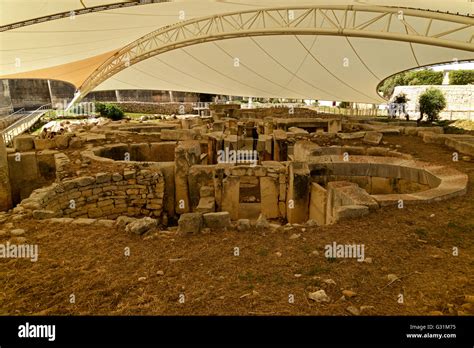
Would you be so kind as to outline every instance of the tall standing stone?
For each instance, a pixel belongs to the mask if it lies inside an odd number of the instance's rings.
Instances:
[[[309,196],[311,180],[310,173],[308,166],[305,162],[291,162],[289,169],[289,178],[287,200],[287,219],[289,223],[302,223],[307,221],[309,217]]]
[[[200,162],[200,156],[201,154],[199,141],[187,140],[188,141],[183,141],[175,148],[175,192],[176,212],[179,214],[186,213],[191,211],[191,205],[189,193],[188,180],[189,171],[190,167]]]
[[[11,186],[10,188],[9,171],[7,153],[5,144],[2,137],[0,137],[0,211],[4,211],[9,209],[12,207]]]
[[[232,220],[238,220],[239,216],[239,206],[240,182],[240,178],[237,176],[228,176],[221,182],[223,183],[222,194],[221,202],[223,211],[228,211],[230,214]]]

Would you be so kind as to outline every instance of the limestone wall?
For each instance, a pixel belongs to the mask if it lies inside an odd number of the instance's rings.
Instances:
[[[51,184],[56,179],[55,164],[54,156],[58,151],[50,150],[46,150],[35,152],[33,151],[12,153],[8,154],[8,160],[10,183],[13,206],[21,202],[21,200],[28,197],[35,189]]]
[[[402,92],[406,94],[409,101],[407,104],[407,109],[412,119],[414,115],[419,116],[419,111],[418,98],[427,88],[434,87],[442,91],[446,98],[447,102],[447,106],[444,111],[439,115],[441,119],[455,120],[456,119],[467,119],[474,120],[474,85],[440,85],[436,86],[397,86],[394,91],[393,95],[395,96]]]
[[[182,92],[172,91],[173,100],[171,100],[169,91],[153,90],[109,90],[107,91],[96,91],[88,94],[85,99],[87,101],[124,102],[129,101],[152,102],[157,103],[180,102],[195,102],[199,101],[199,94],[190,92]]]
[[[136,113],[144,113],[157,114],[170,115],[172,114],[179,115],[180,111],[184,111],[184,114],[193,114],[195,113],[192,107],[192,103],[157,103],[135,102],[113,102],[113,104],[119,105],[123,111],[127,112]],[[183,106],[185,108],[180,110]]]
[[[4,116],[9,114],[12,113],[13,109],[8,82],[7,80],[0,80],[0,116]]]
[[[175,157],[175,149],[177,145],[176,142],[159,142],[157,143],[120,144],[107,145],[98,147],[92,149],[93,153],[97,156],[120,161],[126,160],[126,154],[129,154],[128,160],[131,161],[156,162],[173,162]]]
[[[123,153],[128,149],[129,144],[115,144],[101,147],[92,148],[91,150],[86,150],[81,152],[82,159],[87,162],[94,163],[98,165],[107,165],[105,166],[115,165],[118,171],[124,170],[123,167],[133,167],[140,171],[142,169],[161,172],[164,179],[164,211],[170,216],[174,216],[175,212],[175,162],[150,162],[124,161]],[[101,154],[104,149],[109,149],[107,151],[116,151],[115,154],[108,158],[97,155],[95,153]],[[114,156],[118,156],[116,160],[112,159]],[[134,143],[129,146],[135,145]]]
[[[47,84],[47,80],[31,79],[16,79],[14,80],[9,80],[10,93],[12,101],[14,108],[20,108],[24,107],[27,109],[34,109],[46,104],[51,103],[49,89]]]
[[[163,210],[163,202],[165,187],[162,171],[152,170],[125,170],[120,173],[99,173],[94,176],[87,176],[65,181],[42,189],[35,190],[30,197],[22,201],[20,205],[24,208],[32,211],[34,217],[38,219],[56,217],[87,218],[101,218],[114,219],[121,215],[134,216],[146,216],[161,217]]]

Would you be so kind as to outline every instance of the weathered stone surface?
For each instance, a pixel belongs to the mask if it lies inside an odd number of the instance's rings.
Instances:
[[[72,218],[52,218],[48,220],[48,221],[52,223],[67,224],[71,223],[75,220]]]
[[[81,225],[91,225],[96,222],[96,219],[82,218],[76,218],[72,223],[72,224]]]
[[[287,197],[287,219],[289,223],[303,223],[308,220],[309,212],[309,197],[311,178],[309,169],[307,164],[303,162],[292,162],[289,167],[289,179]]]
[[[0,211],[4,211],[10,209],[12,206],[12,194],[10,185],[10,181],[8,161],[7,153],[5,145],[2,137],[0,137]]]
[[[49,139],[41,139],[38,138],[34,139],[34,146],[37,151],[52,149],[56,147],[56,145],[54,141]]]
[[[34,137],[30,135],[20,135],[16,137],[15,137],[13,142],[15,150],[19,152],[30,151],[34,149]]]
[[[319,291],[313,292],[308,294],[308,297],[312,300],[316,301],[317,302],[330,302],[330,298],[327,295],[324,290],[317,290]]]
[[[264,231],[269,228],[269,223],[266,218],[266,217],[263,213],[261,214],[260,214],[256,222],[256,224],[255,226],[258,231]]]
[[[69,145],[69,140],[70,142],[71,136],[69,135],[57,135],[54,139],[55,144],[57,148],[62,149],[67,149]]]
[[[214,197],[202,197],[199,201],[199,203],[196,209],[196,212],[205,213],[210,213],[215,211],[215,201]]]
[[[58,215],[56,212],[49,210],[43,210],[39,209],[41,210],[34,210],[33,213],[33,218],[41,220],[42,219],[47,219],[56,217]]]
[[[367,131],[363,139],[364,142],[369,144],[376,145],[380,144],[381,141],[383,137],[383,135],[382,133],[369,131],[368,133]]]
[[[145,233],[149,231],[151,229],[157,226],[157,220],[148,217],[144,217],[146,218],[138,219],[130,223],[126,226],[126,231],[129,232],[140,235]]]
[[[207,213],[203,215],[204,223],[205,226],[210,228],[214,230],[221,230],[230,227],[230,216],[229,212],[215,212],[213,213]]]
[[[356,132],[352,133],[337,133],[337,137],[338,137],[343,140],[348,140],[364,138],[366,132]]]
[[[214,187],[206,186],[202,186],[200,189],[200,196],[201,198],[206,197],[214,197]]]
[[[199,141],[194,141],[188,140],[180,143],[175,150],[175,199],[176,205],[175,209],[177,213],[185,213],[191,211],[191,205],[189,193],[188,178],[190,167],[200,162],[200,157],[201,153]]]
[[[338,221],[344,219],[353,218],[363,216],[369,214],[369,209],[367,206],[359,205],[347,205],[345,206],[340,206],[335,208],[335,217],[336,221]]]
[[[186,213],[185,214],[181,214],[180,218],[178,221],[178,231],[181,233],[199,233],[201,230],[203,223],[202,213]]]
[[[270,177],[261,177],[260,180],[261,209],[262,213],[269,218],[278,218],[280,215],[278,203],[279,201],[279,193],[280,189],[278,179]]]
[[[251,229],[250,219],[239,219],[237,222],[237,230],[240,231],[247,231]]]
[[[96,176],[96,182],[100,184],[100,183],[104,183],[112,181],[111,180],[111,174],[109,173],[97,173]]]
[[[81,177],[79,178],[74,180],[77,184],[79,186],[83,187],[91,184],[95,182],[95,178],[93,177]]]
[[[229,212],[232,220],[237,220],[239,216],[239,207],[240,185],[240,178],[235,176],[229,176],[223,180],[222,200],[221,204],[222,206],[222,210]]]
[[[327,191],[321,186],[316,183],[312,183],[311,188],[311,196],[309,214],[309,218],[308,222],[311,221],[316,222],[320,225],[326,225],[327,196]]]
[[[125,227],[130,223],[134,222],[136,219],[132,217],[124,216],[119,216],[116,220],[116,225],[119,227]]]
[[[23,229],[14,229],[10,231],[10,235],[13,236],[21,236],[25,234],[25,230]]]
[[[100,219],[101,220],[97,220],[97,222],[96,222],[98,226],[101,226],[110,228],[114,227],[115,223],[115,221],[114,220]]]

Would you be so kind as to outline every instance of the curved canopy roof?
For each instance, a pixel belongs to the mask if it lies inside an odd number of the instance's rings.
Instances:
[[[95,90],[124,89],[158,89],[262,97],[278,97],[351,101],[373,103],[385,102],[376,90],[378,84],[391,75],[404,70],[446,62],[474,60],[474,3],[467,0],[426,1],[380,0],[192,0],[170,1],[161,0],[129,1],[95,0],[0,0],[0,78],[43,78],[69,81],[78,88],[81,96]]]

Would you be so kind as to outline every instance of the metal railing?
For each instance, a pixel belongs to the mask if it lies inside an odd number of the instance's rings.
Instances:
[[[13,141],[14,137],[21,134],[33,126],[47,111],[51,109],[51,104],[46,104],[33,111],[27,116],[22,118],[9,126],[1,132],[1,135],[6,146],[10,145]]]
[[[315,110],[318,112],[322,113],[339,115],[348,116],[366,116],[370,117],[381,116],[387,116],[387,112],[386,110],[367,108],[368,109],[350,108],[345,108],[326,106],[316,106],[309,108]]]
[[[210,102],[196,102],[191,104],[194,110],[198,110],[209,109]]]
[[[20,118],[26,114],[28,114],[27,113],[23,107],[15,112],[11,113],[11,114],[0,117],[0,129],[2,129],[6,128]]]

